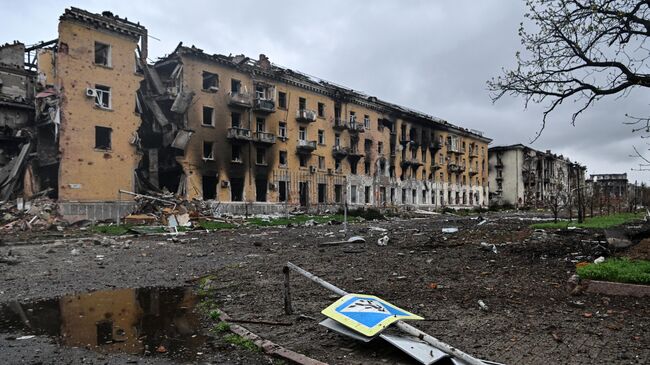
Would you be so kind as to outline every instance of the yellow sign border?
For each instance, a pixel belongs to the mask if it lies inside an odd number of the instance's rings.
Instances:
[[[391,324],[399,320],[423,320],[424,318],[402,309],[383,299],[373,295],[357,294],[347,294],[336,301],[326,308],[321,311],[322,314],[368,337],[372,337],[386,328]],[[373,299],[381,301],[402,312],[406,313],[406,315],[393,315],[386,318],[372,327],[368,327],[334,310],[352,297],[355,297],[367,299]]]

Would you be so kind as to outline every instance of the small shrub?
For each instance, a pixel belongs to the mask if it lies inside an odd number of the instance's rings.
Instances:
[[[218,333],[224,333],[230,331],[230,326],[228,323],[224,322],[219,322],[218,324],[213,327],[213,332]]]
[[[209,316],[212,320],[216,320],[220,319],[221,313],[219,310],[214,309],[209,312]]]
[[[259,351],[259,349],[255,344],[254,342],[248,339],[247,339],[235,334],[228,334],[223,337],[224,340],[229,343],[242,348],[246,349],[250,351]]]

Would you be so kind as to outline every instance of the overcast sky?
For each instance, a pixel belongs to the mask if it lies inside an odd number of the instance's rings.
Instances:
[[[29,44],[56,38],[58,18],[66,6],[75,6],[94,12],[106,10],[144,25],[149,29],[149,54],[152,60],[171,52],[181,40],[186,45],[195,45],[208,53],[258,55],[263,52],[276,64],[322,78],[447,120],[460,126],[480,130],[493,139],[492,146],[518,143],[529,144],[540,127],[543,108],[533,104],[525,111],[522,99],[507,97],[493,105],[486,89],[486,81],[499,74],[502,67],[513,67],[515,53],[521,46],[516,32],[525,12],[523,0],[356,1],[212,1],[203,3],[190,0],[178,1],[158,0],[148,5],[143,1],[74,1],[58,4],[0,0],[5,16],[0,24],[0,43],[19,40]],[[648,115],[648,91],[636,90],[625,98],[602,101],[582,115],[574,128],[569,121],[572,104],[551,115],[544,133],[531,147],[541,150],[549,149],[586,165],[589,173],[628,173],[629,179],[650,182],[650,172],[633,172],[631,168],[638,168],[639,159],[630,158],[633,145],[648,148],[639,137],[631,133],[631,126],[623,125],[625,114]]]

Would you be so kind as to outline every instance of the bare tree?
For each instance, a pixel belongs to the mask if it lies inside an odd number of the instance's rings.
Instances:
[[[523,23],[518,31],[526,54],[516,53],[517,67],[512,70],[504,70],[504,74],[487,82],[494,102],[507,94],[524,97],[526,107],[530,102],[546,104],[541,127],[535,139],[539,137],[544,128],[548,115],[565,101],[576,102],[577,110],[572,114],[571,123],[575,124],[576,118],[596,101],[608,95],[626,96],[633,88],[650,87],[649,53],[645,43],[650,33],[650,0],[526,0],[528,10],[525,16],[535,29],[532,33],[525,29]],[[641,116],[630,116],[630,122],[640,125],[635,130],[650,133],[650,118]]]
[[[544,197],[544,206],[551,211],[554,217],[554,222],[557,222],[559,214],[567,205],[567,197],[563,188],[561,184],[556,184]]]

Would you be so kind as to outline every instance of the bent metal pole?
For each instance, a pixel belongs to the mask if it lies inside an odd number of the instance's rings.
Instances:
[[[397,321],[395,324],[398,329],[410,335],[418,338],[445,353],[464,361],[465,362],[470,365],[485,365],[485,363],[449,345],[402,321]],[[343,296],[348,294],[347,292],[290,262],[287,262],[286,267],[300,274],[327,289],[339,295]]]

